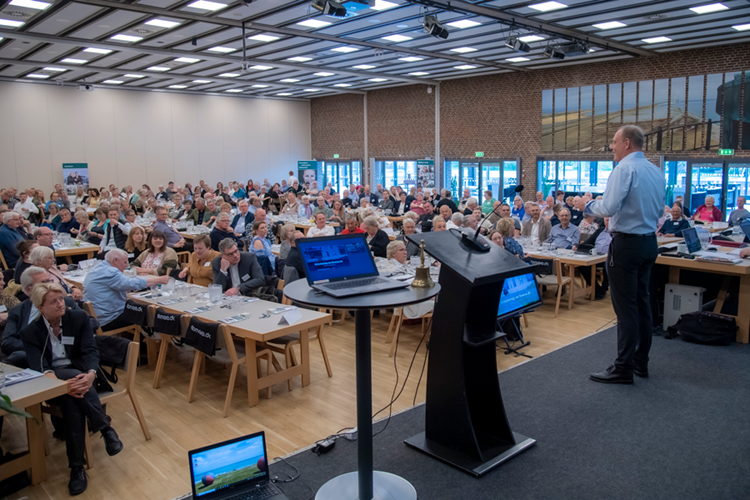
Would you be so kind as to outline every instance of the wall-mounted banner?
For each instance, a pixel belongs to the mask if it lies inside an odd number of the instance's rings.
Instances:
[[[426,189],[431,189],[436,187],[435,180],[435,171],[434,160],[418,160],[417,165],[418,185]]]
[[[322,170],[322,162],[312,161],[298,161],[298,178],[301,186],[307,183],[309,188],[311,186],[313,181],[318,181],[318,186],[320,189],[320,182],[322,181],[324,173]]]
[[[63,175],[63,183],[65,187],[65,190],[68,195],[75,195],[79,187],[83,188],[84,193],[88,192],[89,184],[88,163],[62,163]]]

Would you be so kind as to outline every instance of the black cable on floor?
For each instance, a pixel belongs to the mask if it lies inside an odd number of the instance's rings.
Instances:
[[[294,466],[282,457],[277,457],[273,460],[281,460],[288,466],[295,470],[296,475],[292,476],[285,472],[279,472],[289,477],[290,478],[285,480],[279,479],[277,475],[271,480],[283,493],[283,489],[279,485],[279,483],[290,483],[299,480],[303,484],[310,490],[311,494],[308,500],[312,500],[314,498],[315,494],[314,490],[305,482],[300,478],[300,473],[299,469]]]

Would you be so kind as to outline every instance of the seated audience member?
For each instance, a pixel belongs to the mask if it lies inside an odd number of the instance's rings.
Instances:
[[[551,196],[546,197],[546,203],[540,206],[541,213],[541,217],[547,219],[547,220],[551,219],[554,214],[553,208],[555,204],[555,199]]]
[[[169,212],[169,217],[176,221],[181,221],[186,220],[189,216],[193,209],[193,203],[191,199],[185,199],[181,203],[181,207],[175,206],[175,208]]]
[[[451,215],[450,220],[446,221],[446,226],[449,230],[453,228],[457,229],[461,227],[463,223],[463,216],[461,212],[458,212]]]
[[[313,217],[316,217],[318,213],[322,213],[327,220],[332,214],[332,210],[326,205],[326,199],[322,196],[320,196],[315,199],[316,205],[313,211]]]
[[[310,204],[310,199],[308,195],[303,195],[301,199],[303,203],[299,207],[298,211],[298,215],[303,218],[310,219],[312,218],[314,208],[312,204]]]
[[[425,201],[423,193],[419,192],[415,196],[415,200],[409,204],[409,211],[414,213],[418,216],[424,215],[424,204],[431,204]]]
[[[156,284],[168,284],[169,276],[162,276],[140,275],[132,278],[127,276],[122,272],[128,267],[128,255],[124,250],[114,249],[106,254],[104,260],[96,264],[94,268],[87,273],[84,283],[84,289],[83,300],[92,304],[99,323],[103,331],[107,331],[129,326],[129,322],[121,317],[124,312],[128,292],[137,291]]]
[[[473,215],[476,221],[478,226],[481,226],[480,233],[486,235],[494,228],[494,225],[490,222],[489,218],[484,216],[481,210],[481,206],[474,209]]]
[[[88,241],[90,234],[89,236],[88,226],[90,222],[89,218],[85,210],[76,210],[74,217],[78,224],[78,229],[71,228],[70,233],[75,236],[75,239],[79,241],[86,242]]]
[[[555,226],[560,224],[559,215],[560,210],[564,207],[564,204],[560,203],[556,203],[553,207],[553,215],[550,219],[551,226]]]
[[[395,201],[387,190],[383,190],[382,195],[382,199],[379,203],[378,206],[381,210],[385,211],[390,210],[391,214],[395,208]]]
[[[485,190],[484,195],[485,199],[482,204],[481,207],[482,214],[486,216],[492,212],[495,207],[495,203],[498,201],[493,197],[493,194],[491,190]]]
[[[496,244],[497,245],[502,248],[506,248],[504,246],[504,238],[502,235],[502,233],[496,230],[494,230],[490,232],[488,236],[491,242]]]
[[[291,246],[290,240],[294,238],[294,234],[296,230],[295,226],[291,223],[287,223],[282,226],[279,230],[279,236],[281,243],[279,249],[279,258],[286,260],[289,250]]]
[[[237,204],[238,212],[231,221],[230,225],[233,230],[242,237],[247,237],[246,229],[247,225],[253,223],[255,218],[253,214],[249,212],[249,205],[247,201],[243,199]]]
[[[252,238],[248,245],[248,251],[253,253],[258,257],[258,261],[265,274],[269,276],[275,274],[276,264],[276,257],[272,251],[271,244],[266,237],[268,230],[268,226],[266,222],[257,220],[253,223]]]
[[[246,233],[249,239],[252,235],[253,229],[255,222],[265,222],[270,228],[272,224],[267,220],[266,215],[266,211],[263,209],[257,209],[255,214],[255,218],[254,222],[246,227]],[[265,237],[272,246],[277,243],[276,239],[271,230],[269,229],[266,233]],[[283,223],[277,222],[280,226]]]
[[[193,251],[190,255],[188,264],[182,270],[178,275],[180,279],[187,279],[191,283],[206,287],[213,283],[213,272],[211,266],[212,261],[220,255],[218,251],[211,249],[211,240],[207,234],[200,234],[195,237],[193,241]]]
[[[220,213],[216,219],[216,223],[210,234],[211,243],[211,247],[213,250],[218,251],[218,246],[221,241],[228,238],[234,240],[240,247],[244,246],[241,236],[234,232],[230,224],[230,215],[226,213]]]
[[[29,366],[33,370],[44,373],[46,377],[67,381],[67,394],[51,400],[61,406],[65,432],[68,465],[71,470],[68,486],[70,495],[80,494],[87,489],[87,478],[84,468],[86,461],[84,455],[86,432],[100,432],[105,442],[105,448],[109,456],[114,456],[124,448],[115,430],[111,426],[94,387],[96,372],[99,368],[99,356],[91,324],[86,313],[75,309],[67,309],[65,301],[66,295],[62,287],[53,283],[40,283],[33,286],[31,293],[32,302],[39,312],[39,317],[24,328],[21,335]]]
[[[161,231],[156,230],[151,233],[149,241],[149,245],[146,251],[141,253],[133,262],[131,267],[135,268],[137,275],[169,276],[172,270],[179,267],[179,260],[175,251],[166,245],[166,239],[164,235]]]
[[[524,203],[524,209],[525,213],[522,219],[521,218],[521,223],[523,226],[523,223],[527,221],[531,218],[530,215],[529,210],[531,206],[532,205],[536,203],[532,201],[527,201],[525,202]]]
[[[64,207],[65,206],[59,197],[59,193],[57,192],[52,192],[50,195],[50,201],[48,201],[45,207],[46,211],[50,213],[50,206],[54,204],[55,205],[57,205],[58,210]]]
[[[107,210],[103,208],[97,208],[95,212],[95,218],[89,225],[87,229],[88,231],[88,242],[99,246],[104,236],[104,226],[108,218]]]
[[[20,280],[23,273],[28,267],[32,266],[30,259],[30,252],[40,244],[35,240],[21,240],[17,243],[16,248],[19,254],[19,258],[14,271],[14,280],[16,284],[20,284]],[[48,228],[43,228],[45,229],[51,232]],[[38,231],[42,228],[36,230]]]
[[[350,208],[354,207],[354,203],[351,197],[350,198],[350,193],[348,190],[344,190],[342,194],[341,202],[342,200],[342,202],[346,208]]]
[[[419,255],[420,251],[419,245],[411,241],[406,238],[407,236],[416,234],[416,226],[415,222],[411,219],[404,219],[402,228],[402,232],[397,236],[395,241],[401,241],[406,244],[407,254],[407,258],[411,258],[412,256]]]
[[[367,216],[363,222],[367,241],[370,249],[374,256],[379,257],[386,257],[386,249],[390,240],[387,234],[379,228],[377,216]]]
[[[522,227],[519,219],[511,216],[511,209],[509,205],[504,202],[501,206],[499,211],[500,215],[500,219],[504,218],[508,218],[512,220],[514,224],[514,236],[520,235]]]
[[[252,194],[248,200],[249,205],[248,208],[249,212],[254,215],[257,210],[261,208],[262,208],[262,200],[260,197],[253,195]]]
[[[513,238],[515,228],[512,219],[508,218],[503,218],[498,221],[496,228],[498,232],[500,232],[503,237],[503,243],[506,250],[520,258],[524,258],[525,256],[522,246]]]
[[[446,231],[447,229],[447,225],[445,220],[442,216],[438,215],[433,218],[432,225],[432,231],[435,232],[442,231]]]
[[[394,202],[394,215],[402,215],[409,210],[410,205],[407,201],[406,193],[402,191],[399,195],[398,201]],[[360,206],[365,206],[361,204],[365,200],[360,200]]]
[[[219,244],[220,255],[212,260],[212,267],[213,283],[221,285],[226,296],[234,296],[239,294],[249,296],[266,284],[262,269],[255,254],[250,252],[240,252],[234,240],[226,239]]]
[[[522,221],[524,217],[525,213],[524,204],[523,199],[517,194],[514,199],[514,205],[511,211],[511,217],[520,221]]]
[[[56,230],[61,222],[61,217],[59,213],[59,208],[57,204],[52,204],[46,216],[40,212],[42,219],[40,222],[40,226],[44,226]]]
[[[19,201],[12,208],[12,210],[18,212],[23,218],[28,220],[30,216],[39,214],[40,210],[33,202],[26,192],[22,192],[19,196]]]
[[[221,213],[221,209],[216,205],[216,201],[213,199],[206,199],[206,207],[201,224],[209,227],[213,225],[215,221],[217,216]]]
[[[568,208],[571,212],[575,207],[575,197],[571,196],[566,196],[565,201],[564,208]]]
[[[148,246],[145,230],[139,226],[135,226],[130,231],[123,249],[128,253],[128,261],[132,262],[140,256],[141,254],[147,250]]]
[[[424,214],[418,217],[416,224],[420,225],[422,232],[428,232],[432,230],[432,221],[435,216],[432,203],[424,203],[423,206]]]
[[[286,258],[286,266],[290,266],[296,269],[300,278],[306,278],[306,271],[300,251],[296,244],[296,241],[305,238],[305,234],[300,231],[295,231],[289,234],[289,238],[290,248]]]
[[[582,243],[584,244],[593,245],[598,255],[608,255],[610,244],[612,240],[612,236],[609,230],[609,223],[610,217],[603,218],[603,225],[597,229],[598,230]],[[595,299],[598,300],[605,298],[608,290],[608,277],[605,263],[599,263],[596,267],[604,270],[601,284],[597,281],[595,284]],[[588,285],[590,285],[591,277],[591,273],[587,272],[580,273]]]
[[[338,199],[334,199],[332,203],[331,214],[327,218],[329,222],[333,222],[337,223],[342,227],[346,218],[346,212],[344,208],[343,203]]]
[[[479,207],[477,198],[470,196],[466,201],[463,211],[462,210],[463,215],[472,215],[475,208]]]
[[[203,224],[203,220],[206,213],[206,205],[203,197],[198,196],[194,198],[195,207],[190,214],[186,217],[185,221],[190,221],[192,220],[195,226]]]
[[[573,198],[573,207],[570,211],[571,217],[570,223],[578,227],[583,219],[583,212],[585,208],[585,201],[581,196],[577,196]]]
[[[657,236],[664,237],[682,237],[683,230],[688,229],[690,226],[689,222],[683,218],[681,209],[679,204],[675,203],[671,210],[671,220],[666,220],[657,233]]]
[[[675,197],[674,202],[676,203],[680,203],[683,212],[683,216],[688,217],[690,216],[690,207],[686,207],[684,201],[683,196],[679,195]]]
[[[386,275],[399,274],[409,274],[413,272],[407,264],[408,258],[408,254],[406,246],[403,241],[396,240],[389,243],[386,249],[387,257],[387,261],[383,266],[381,270],[382,274]],[[415,304],[403,307],[404,316],[408,319],[415,319],[423,317],[434,309],[435,302],[432,300],[427,300]]]
[[[541,212],[539,206],[532,202],[528,207],[530,219],[523,224],[521,235],[526,237],[530,237],[533,243],[540,244],[548,238],[552,226],[548,220],[541,217]]]
[[[25,239],[30,239],[23,228],[23,218],[17,212],[9,211],[4,213],[2,219],[4,223],[0,227],[0,249],[9,268],[15,268],[17,264],[19,257],[16,245],[21,241]]]
[[[3,293],[5,289],[5,283],[3,274],[0,272],[0,307],[4,308],[0,314],[0,340],[3,337],[5,328],[7,325],[9,311],[15,307],[20,303],[19,299],[13,296]]]
[[[344,235],[349,234],[358,234],[365,233],[364,229],[360,227],[357,215],[353,213],[349,213],[346,217],[345,222],[345,228],[340,234]]]
[[[709,194],[705,198],[704,204],[697,207],[692,217],[693,220],[697,220],[708,223],[724,221],[721,211],[715,206],[715,198]]]
[[[281,215],[283,215],[295,217],[299,215],[300,206],[295,195],[295,192],[290,190],[286,192],[285,196],[286,201],[285,205],[281,209]]]
[[[590,236],[594,234],[600,226],[595,222],[595,218],[592,214],[588,216],[584,216],[578,227],[579,229],[581,241],[585,241]]]
[[[553,244],[555,248],[571,249],[573,245],[577,245],[580,241],[580,232],[578,228],[570,223],[570,211],[566,208],[562,208],[559,213],[560,224],[552,227],[550,234],[546,242]]]
[[[443,205],[447,205],[453,213],[458,212],[458,208],[452,198],[452,193],[448,190],[445,189],[441,190],[443,194],[441,198],[437,203],[435,208],[439,211]]]
[[[56,264],[54,252],[50,248],[43,246],[38,246],[30,252],[29,259],[32,266],[36,266],[41,268],[48,272],[55,282],[65,289],[66,293],[71,295],[74,300],[82,300],[82,292],[76,287],[68,285],[58,268]]]
[[[308,230],[307,237],[330,236],[335,236],[335,231],[333,227],[326,225],[326,218],[324,212],[319,212],[315,217],[315,221],[316,225]]]
[[[458,207],[458,211],[463,212],[469,199],[471,196],[471,190],[468,188],[464,188],[463,191],[463,195],[459,200]]]
[[[108,219],[104,224],[104,234],[100,244],[100,252],[105,253],[110,250],[115,248],[124,249],[127,241],[128,234],[132,229],[129,224],[122,224],[120,221],[120,213],[118,208],[109,208],[108,213]]]
[[[168,215],[165,207],[157,207],[155,210],[156,220],[153,227],[153,231],[159,231],[164,235],[168,247],[176,249],[178,251],[192,251],[192,244],[187,242],[175,229],[168,224]]]

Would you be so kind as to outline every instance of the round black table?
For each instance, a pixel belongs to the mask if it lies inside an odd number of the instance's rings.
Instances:
[[[439,293],[441,285],[437,284],[432,288],[408,288],[342,298],[337,298],[311,289],[305,280],[298,280],[284,287],[284,294],[293,301],[302,304],[321,308],[332,309],[355,310],[356,368],[358,447],[358,471],[341,475],[332,479],[323,485],[316,495],[316,500],[383,500],[395,498],[406,500],[410,498],[416,500],[416,492],[412,485],[402,478],[393,474],[373,470],[372,421],[371,342],[370,310],[405,306],[431,299]]]

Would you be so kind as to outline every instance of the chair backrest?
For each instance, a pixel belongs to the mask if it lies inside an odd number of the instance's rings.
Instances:
[[[8,266],[4,257],[1,250],[0,251],[0,265],[2,265],[3,269],[9,269],[9,266]]]
[[[284,269],[284,274],[283,279],[285,284],[289,284],[300,279],[298,270],[292,266],[287,265]]]
[[[97,324],[99,324],[97,316],[92,303],[88,301],[82,303],[83,310],[87,312],[91,317],[97,320]],[[104,335],[102,328],[99,326],[95,333],[97,335]]]
[[[128,350],[128,353],[125,365],[122,369],[126,371],[125,386],[128,393],[132,393],[134,388],[136,377],[136,373],[140,352],[139,343],[135,342],[130,342]]]

